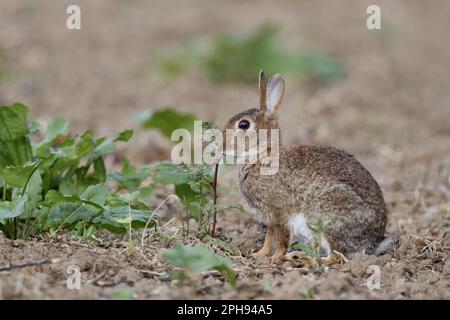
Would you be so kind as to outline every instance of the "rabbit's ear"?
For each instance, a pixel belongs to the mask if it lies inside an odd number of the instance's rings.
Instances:
[[[285,84],[284,80],[280,74],[274,74],[268,82],[266,93],[267,98],[266,102],[267,114],[271,115],[280,108],[283,98],[285,90]]]
[[[268,81],[265,75],[263,70],[260,70],[259,77],[259,81],[260,101],[260,106],[261,110],[266,110],[267,106],[266,107],[267,97],[267,87]]]

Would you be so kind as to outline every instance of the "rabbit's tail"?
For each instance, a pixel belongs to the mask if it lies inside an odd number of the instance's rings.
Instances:
[[[392,249],[395,243],[394,239],[391,236],[385,235],[383,240],[379,243],[377,247],[375,248],[374,255],[378,256],[383,254]]]

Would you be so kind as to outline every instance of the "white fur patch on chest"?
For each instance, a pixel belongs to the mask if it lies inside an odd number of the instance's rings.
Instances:
[[[290,245],[296,242],[303,243],[309,245],[313,245],[316,240],[316,236],[313,231],[309,228],[306,220],[303,214],[296,214],[288,220],[288,225],[290,232]],[[324,233],[321,236],[321,250],[325,256],[329,256],[331,251],[329,243],[326,239]]]
[[[306,239],[306,242],[313,242],[315,238],[315,236],[312,230],[308,227],[306,219],[304,218],[303,214],[298,214],[291,217],[288,221],[288,226],[290,230],[290,237],[291,242],[294,241],[299,241],[304,242]]]

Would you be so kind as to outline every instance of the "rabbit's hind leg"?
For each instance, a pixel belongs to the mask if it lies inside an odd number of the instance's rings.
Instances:
[[[276,249],[274,253],[270,258],[272,264],[281,264],[283,261],[285,253],[286,253],[289,246],[290,232],[289,228],[285,227],[287,226],[277,225],[279,226],[274,227],[275,245]]]

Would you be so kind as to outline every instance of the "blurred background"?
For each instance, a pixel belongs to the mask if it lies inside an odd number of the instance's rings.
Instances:
[[[355,153],[380,181],[384,188],[408,182],[399,175],[406,162],[405,175],[414,188],[423,175],[434,167],[439,171],[448,159],[450,128],[450,44],[446,39],[450,26],[450,1],[376,1],[381,8],[382,30],[368,30],[366,26],[366,8],[374,1],[205,1],[201,0],[181,1],[106,0],[86,1],[64,1],[2,0],[0,4],[0,102],[3,106],[19,100],[30,107],[32,118],[44,123],[57,115],[70,120],[72,133],[92,129],[100,135],[110,135],[124,129],[138,127],[136,120],[142,113],[168,106],[182,112],[194,113],[200,119],[211,121],[220,126],[235,113],[257,105],[257,74],[261,67],[268,73],[281,72],[287,80],[287,92],[281,116],[284,143],[310,143],[335,145]],[[127,155],[134,161],[143,162],[167,158],[170,151],[170,143],[156,132],[145,132],[135,136]],[[67,30],[66,25],[66,9],[71,3],[81,6],[81,30]]]

